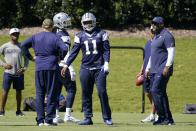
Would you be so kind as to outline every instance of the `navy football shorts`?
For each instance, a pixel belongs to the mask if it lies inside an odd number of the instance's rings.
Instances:
[[[151,86],[151,82],[150,79],[148,79],[144,78],[143,86],[145,94],[146,93],[150,93]]]
[[[22,75],[14,75],[4,72],[3,81],[3,86],[4,90],[8,91],[10,89],[12,82],[13,84],[13,89],[19,90],[23,90],[24,88],[24,74]]]

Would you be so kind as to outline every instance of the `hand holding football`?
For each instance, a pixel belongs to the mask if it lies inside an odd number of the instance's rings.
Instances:
[[[139,75],[138,77],[137,75],[135,82],[136,86],[138,86],[142,85],[144,80],[144,76],[143,75]]]

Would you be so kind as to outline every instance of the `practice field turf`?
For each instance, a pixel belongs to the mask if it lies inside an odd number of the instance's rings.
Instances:
[[[196,104],[196,71],[195,67],[196,63],[196,43],[195,45],[196,38],[189,37],[187,38],[180,38],[176,39],[176,48],[174,69],[174,73],[169,82],[168,87],[168,94],[170,102],[170,106],[176,122],[176,126],[153,126],[150,124],[143,124],[139,122],[148,114],[140,114],[141,110],[141,87],[136,87],[134,82],[136,74],[139,72],[142,61],[142,52],[138,50],[115,50],[111,49],[111,53],[110,72],[108,78],[108,92],[111,109],[113,113],[114,126],[110,127],[103,125],[100,113],[95,113],[94,122],[94,126],[80,126],[73,124],[62,124],[57,127],[35,127],[35,113],[26,113],[26,117],[20,118],[15,116],[16,103],[15,96],[15,91],[11,88],[6,107],[6,117],[0,117],[0,131],[14,131],[53,130],[63,131],[67,130],[72,131],[87,131],[89,130],[98,131],[158,131],[166,130],[168,131],[196,131],[196,115],[186,115],[182,114],[184,105],[188,103]],[[30,62],[29,68],[25,74],[25,89],[23,92],[23,99],[30,96],[35,97],[34,67],[34,63]],[[79,79],[79,71],[81,56],[81,51],[78,57],[75,61],[74,65],[77,75],[77,92],[73,108],[75,115],[82,119],[83,114],[78,112],[81,110],[81,89]],[[114,46],[144,46],[146,39],[136,38],[111,38],[111,45]],[[93,108],[94,112],[101,112],[100,103],[97,94],[96,88],[94,88],[93,101]],[[9,40],[9,36],[0,36],[0,45],[8,41]],[[146,99],[146,113],[150,112],[149,102]],[[20,41],[24,40],[27,36],[21,36]],[[2,76],[4,71],[1,67],[0,74]],[[2,77],[0,78],[0,85],[2,82]],[[66,95],[64,89],[62,94]],[[0,97],[1,95],[1,89],[0,91]]]
[[[72,123],[62,123],[55,127],[48,127],[44,126],[40,127],[36,126],[35,117],[35,112],[25,112],[25,116],[23,117],[17,117],[15,116],[15,112],[11,111],[7,112],[6,111],[6,116],[0,117],[0,131],[54,131],[52,130],[59,131],[195,131],[196,127],[196,115],[178,114],[174,114],[174,117],[176,124],[171,126],[153,126],[152,123],[141,123],[140,120],[144,118],[147,114],[133,113],[113,113],[113,119],[114,125],[112,126],[107,126],[103,124],[101,116],[101,113],[99,113],[95,112],[94,115],[93,119],[94,125],[88,126],[80,126],[76,124]],[[81,119],[82,119],[82,113],[78,112],[73,114],[76,116]],[[62,112],[60,116],[63,116]]]

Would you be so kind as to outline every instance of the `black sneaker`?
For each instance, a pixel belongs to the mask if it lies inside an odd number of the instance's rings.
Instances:
[[[163,120],[164,119],[159,119],[159,120],[154,122],[153,125],[175,125],[174,121],[172,120],[165,119]]]
[[[16,112],[16,116],[24,116],[23,112],[21,110],[17,110]]]
[[[4,116],[5,115],[5,111],[0,111],[0,116]]]
[[[153,125],[163,125],[165,123],[164,119],[160,119],[160,117],[157,121],[153,122]]]
[[[85,119],[77,123],[80,125],[93,125],[92,119],[90,118],[85,118]]]
[[[173,119],[170,119],[168,125],[175,125],[175,123]]]

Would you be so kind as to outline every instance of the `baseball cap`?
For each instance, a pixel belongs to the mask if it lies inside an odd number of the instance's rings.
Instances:
[[[20,33],[20,30],[17,28],[11,28],[9,32],[10,35],[17,32],[18,33]]]
[[[158,16],[157,16],[153,18],[152,22],[154,22],[160,24],[164,24],[164,19],[162,17]]]
[[[49,28],[53,27],[53,21],[50,19],[46,18],[46,20],[45,18],[42,24],[42,27],[45,28]]]

